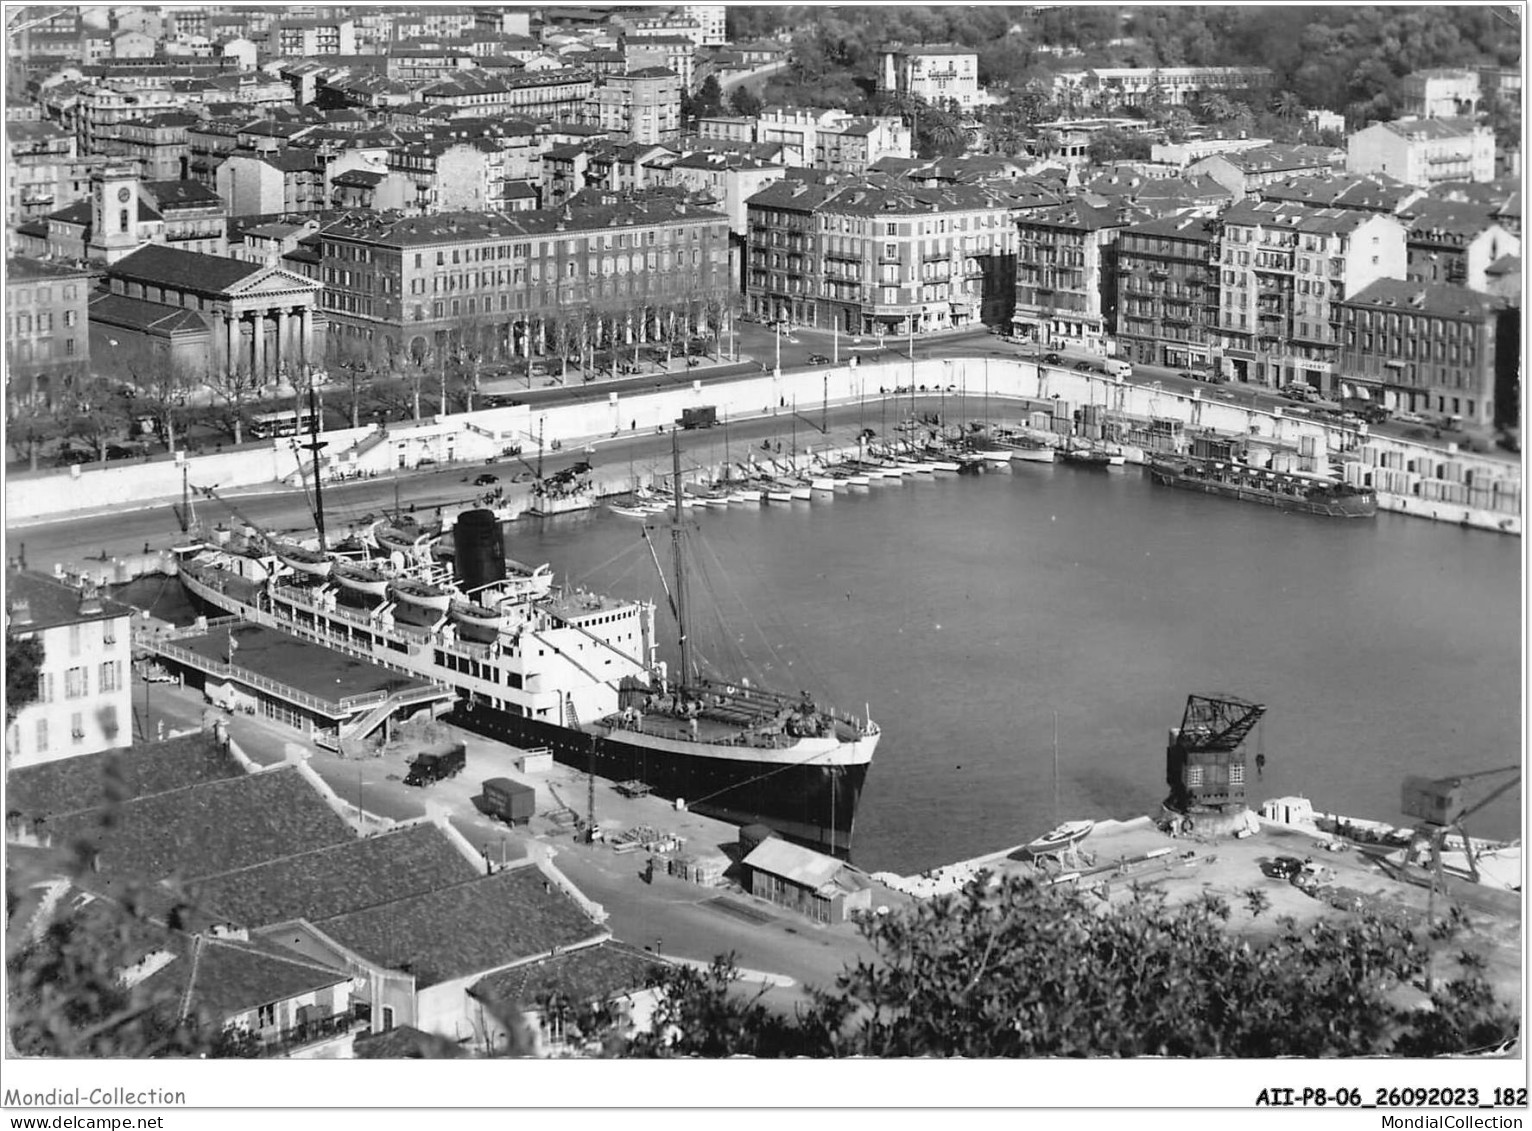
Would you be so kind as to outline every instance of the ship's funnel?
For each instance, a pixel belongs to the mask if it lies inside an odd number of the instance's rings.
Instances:
[[[492,510],[476,509],[460,513],[453,527],[455,575],[461,587],[468,591],[475,591],[503,580],[506,576],[505,553],[501,524]]]

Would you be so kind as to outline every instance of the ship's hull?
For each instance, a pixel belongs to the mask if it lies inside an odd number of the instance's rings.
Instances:
[[[1339,518],[1373,518],[1377,511],[1376,497],[1369,493],[1341,494],[1317,496],[1295,496],[1251,486],[1243,483],[1214,479],[1188,474],[1173,467],[1151,466],[1148,471],[1154,482],[1179,489],[1195,491],[1272,507],[1287,512]]]
[[[799,761],[767,761],[738,756],[741,748],[723,747],[711,753],[708,743],[689,743],[691,752],[666,749],[677,745],[628,730],[585,731],[499,710],[459,703],[445,720],[516,747],[547,747],[558,762],[615,781],[642,780],[660,797],[684,800],[689,810],[738,824],[764,823],[791,840],[844,857],[850,855],[855,814],[870,761],[831,765]],[[876,734],[859,741],[875,745]]]
[[[848,857],[857,803],[879,735],[876,730],[849,740],[808,738],[782,748],[686,740],[597,724],[586,730],[461,701],[449,718],[484,735],[524,748],[546,746],[560,762],[586,770],[593,742],[598,746],[594,772],[616,781],[643,779],[659,796],[682,799],[696,812],[737,823],[764,823],[797,842]],[[207,575],[188,563],[179,573],[181,584],[199,607],[215,614],[233,614],[285,631],[293,631],[293,623],[276,617],[259,584],[213,571]],[[456,686],[456,674],[429,661],[430,648],[401,653],[390,650],[373,658],[430,680]],[[437,614],[422,609],[428,620]]]

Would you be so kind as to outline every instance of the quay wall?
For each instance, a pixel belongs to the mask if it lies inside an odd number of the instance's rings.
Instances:
[[[712,405],[725,422],[814,410],[824,404],[897,407],[912,390],[958,396],[969,418],[982,416],[984,399],[997,423],[1043,408],[1064,428],[1076,410],[1093,410],[1109,417],[1180,422],[1182,427],[1264,438],[1295,453],[1298,470],[1326,471],[1332,459],[1345,461],[1348,481],[1377,488],[1387,509],[1519,534],[1521,466],[1397,439],[1370,436],[1365,427],[1341,427],[1285,413],[1281,407],[1255,409],[1204,396],[1201,388],[1184,393],[1013,359],[953,358],[894,361],[764,373],[722,382],[620,390],[568,404],[512,406],[437,417],[420,422],[329,432],[323,463],[325,479],[377,475],[434,464],[484,462],[519,446],[522,451],[588,445],[621,435],[670,428],[685,408]],[[12,526],[110,507],[155,505],[179,498],[185,481],[229,493],[298,485],[301,465],[292,438],[239,449],[143,463],[116,463],[7,477],[7,520]],[[1396,470],[1417,479],[1389,479]]]

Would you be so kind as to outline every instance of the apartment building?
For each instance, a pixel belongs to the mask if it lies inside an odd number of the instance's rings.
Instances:
[[[1497,326],[1503,317],[1514,316],[1499,299],[1458,286],[1382,278],[1336,304],[1339,333],[1339,370],[1341,380],[1392,410],[1437,416],[1459,416],[1468,427],[1487,428],[1496,423],[1497,377],[1504,366],[1497,353]],[[1509,370],[1504,376],[1513,384],[1518,376],[1515,357],[1503,359]]]
[[[355,27],[351,19],[279,19],[272,23],[267,32],[266,49],[272,56],[306,58],[328,55],[352,56],[356,53]]]
[[[1098,106],[1123,107],[1184,106],[1193,105],[1216,93],[1259,93],[1272,87],[1273,75],[1269,68],[1249,66],[1229,67],[1099,68],[1057,74],[1053,80],[1053,96],[1064,105],[1081,108]]]
[[[679,6],[679,11],[684,19],[697,26],[700,30],[699,46],[719,46],[728,42],[726,26],[726,4],[691,4]]]
[[[689,91],[695,89],[695,55],[697,46],[691,37],[672,36],[646,36],[624,37],[619,48],[623,56],[623,70],[629,73],[646,68],[662,68],[674,72],[679,78],[682,90]]]
[[[100,128],[96,143],[98,150],[116,161],[130,161],[136,164],[145,178],[155,180],[177,179],[188,175],[190,152],[186,129],[200,120],[196,115],[184,112],[171,112],[140,119],[120,121]]]
[[[1276,386],[1302,381],[1327,392],[1334,391],[1338,345],[1336,304],[1380,279],[1404,279],[1407,263],[1405,228],[1399,219],[1387,215],[1339,209],[1314,209],[1274,203],[1236,204],[1223,215],[1224,233],[1221,254],[1221,324],[1226,374],[1238,380]]]
[[[776,181],[749,199],[746,277],[746,308],[761,318],[858,333],[900,335],[1006,322],[1012,297],[1015,239],[1006,194],[984,186],[913,187],[882,176],[862,178],[817,172],[808,178]]]
[[[981,93],[978,83],[977,52],[951,44],[901,47],[882,52],[878,77],[878,92],[917,97],[933,106],[944,107],[953,104],[966,111],[979,103]]]
[[[1346,169],[1355,174],[1384,173],[1410,185],[1428,189],[1440,183],[1455,181],[1489,182],[1495,178],[1495,139],[1492,131],[1468,118],[1419,118],[1377,123],[1351,134],[1347,140]]]
[[[486,137],[469,140],[436,140],[412,143],[391,149],[388,156],[387,172],[406,176],[414,190],[406,205],[407,210],[429,213],[484,210],[495,199],[502,197],[504,158],[498,146]]]
[[[673,190],[620,197],[592,190],[554,209],[493,213],[446,213],[429,217],[350,216],[324,228],[320,236],[323,301],[330,320],[331,343],[338,350],[375,350],[385,357],[405,353],[418,358],[468,337],[478,338],[493,357],[551,352],[572,344],[564,335],[581,325],[589,336],[648,336],[656,311],[684,309],[696,325],[729,294],[727,216],[689,203]]]
[[[23,570],[6,571],[7,637],[11,640],[37,639],[43,647],[43,660],[38,676],[36,701],[22,708],[7,729],[7,765],[14,768],[132,745],[129,681],[131,659],[130,608],[100,596],[91,588],[81,592],[53,578]]]
[[[1015,307],[1012,323],[1016,336],[1041,346],[1073,345],[1098,353],[1106,353],[1106,338],[1115,323],[1118,281],[1114,247],[1121,232],[1132,223],[1148,218],[1125,205],[1096,206],[1079,199],[1055,206],[1029,211],[1017,217]]]
[[[1187,177],[1208,176],[1232,192],[1236,202],[1260,193],[1267,186],[1296,177],[1326,175],[1336,172],[1345,158],[1339,151],[1319,146],[1273,144],[1234,153],[1212,154],[1189,164],[1184,172]]]
[[[681,128],[680,101],[682,89],[680,77],[664,67],[650,67],[610,76],[593,90],[586,105],[585,122],[599,127],[615,137],[641,144],[669,143],[679,137]]]
[[[1399,110],[1402,116],[1424,118],[1444,118],[1471,117],[1478,112],[1481,99],[1479,71],[1465,68],[1436,68],[1413,72],[1402,79],[1399,85]]]
[[[6,218],[8,227],[14,227],[42,217],[88,196],[90,173],[108,164],[106,156],[79,156],[74,136],[56,123],[40,121],[6,121]]]
[[[1219,266],[1220,224],[1211,219],[1183,214],[1135,224],[1122,230],[1115,245],[1118,288],[1116,332],[1120,357],[1143,364],[1199,371],[1213,370],[1220,338]]]
[[[476,72],[457,74],[423,90],[420,97],[427,105],[452,107],[466,113],[513,113],[530,117],[548,117],[560,121],[579,121],[595,88],[594,75],[580,68],[571,67],[535,72],[480,75]]]
[[[1501,256],[1521,256],[1521,240],[1495,220],[1484,207],[1426,198],[1412,204],[1404,217],[1407,225],[1407,280],[1429,285],[1447,283],[1483,293],[1490,289],[1488,270]]]
[[[5,357],[9,394],[12,398],[36,394],[36,378],[62,370],[86,368],[90,362],[87,311],[87,302],[94,274],[82,265],[43,261],[26,257],[8,256],[5,273],[6,309]]]

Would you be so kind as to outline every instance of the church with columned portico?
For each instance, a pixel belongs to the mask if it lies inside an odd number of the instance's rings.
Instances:
[[[245,375],[258,384],[297,380],[322,363],[324,348],[322,316],[316,311],[319,283],[282,268],[150,244],[107,266],[102,290],[90,303],[91,338],[98,369],[128,378],[143,373],[147,364],[164,365],[193,379]]]

